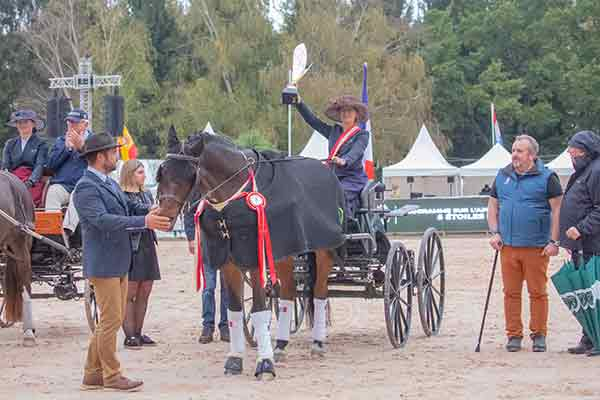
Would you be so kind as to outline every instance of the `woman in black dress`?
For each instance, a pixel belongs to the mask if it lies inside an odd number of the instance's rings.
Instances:
[[[142,332],[148,301],[153,285],[153,281],[161,279],[160,274],[156,248],[157,242],[155,232],[151,230],[133,233],[131,237],[133,252],[132,263],[129,272],[129,278],[126,313],[123,325],[125,336],[124,347],[132,349],[139,349],[143,346],[156,345],[156,342]],[[120,186],[130,199],[145,204],[152,205],[154,201],[151,194],[144,190],[145,176],[144,164],[137,160],[128,160],[123,164],[120,175]]]

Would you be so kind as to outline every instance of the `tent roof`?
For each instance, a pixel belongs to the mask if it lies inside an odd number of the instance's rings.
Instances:
[[[302,151],[300,152],[300,156],[318,159],[322,160],[327,158],[329,154],[328,149],[328,140],[322,135],[315,130],[312,135]]]
[[[210,122],[207,122],[207,124],[203,131],[210,134],[215,135],[215,131],[214,131]]]
[[[499,169],[503,168],[507,165],[511,163],[511,155],[501,144],[497,143],[477,161],[467,165],[463,166],[460,170],[462,176],[496,176]]]
[[[448,163],[432,140],[427,128],[423,125],[411,149],[403,160],[393,165],[383,168],[383,177],[408,176],[453,176],[458,174],[459,169]]]
[[[549,168],[555,171],[559,175],[571,175],[574,171],[574,170],[570,156],[567,152],[567,150],[565,150],[557,157],[546,165]]]

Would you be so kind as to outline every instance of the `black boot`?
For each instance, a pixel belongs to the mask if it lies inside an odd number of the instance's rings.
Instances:
[[[585,354],[593,349],[593,344],[591,340],[584,334],[581,338],[577,346],[568,348],[568,353],[573,354]]]

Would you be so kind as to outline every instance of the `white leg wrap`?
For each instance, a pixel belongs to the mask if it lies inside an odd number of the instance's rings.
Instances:
[[[279,313],[277,335],[277,340],[289,341],[290,335],[290,329],[291,323],[292,313],[294,309],[294,302],[289,300],[279,300]]]
[[[273,359],[273,351],[269,329],[271,317],[271,311],[262,311],[251,314],[252,323],[255,330],[255,336],[258,346],[258,360],[267,359]]]
[[[32,306],[32,302],[28,292],[26,288],[23,288],[22,296],[23,302],[23,315],[22,319],[23,323],[23,331],[32,330],[34,329],[33,323]]]
[[[312,332],[313,340],[319,341],[323,342],[326,337],[326,313],[327,299],[320,299],[314,298],[314,323]]]
[[[243,357],[245,350],[245,340],[243,330],[243,326],[244,322],[243,318],[243,314],[241,311],[237,312],[228,310],[228,319],[230,331],[230,356]]]

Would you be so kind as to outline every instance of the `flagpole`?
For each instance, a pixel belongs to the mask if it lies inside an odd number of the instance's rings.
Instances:
[[[291,104],[288,104],[288,156],[291,157],[292,153],[292,111]],[[289,70],[289,81],[291,84],[292,78],[292,70]]]
[[[491,103],[491,142],[492,148],[495,144],[495,135],[494,116],[494,105],[495,104]]]

